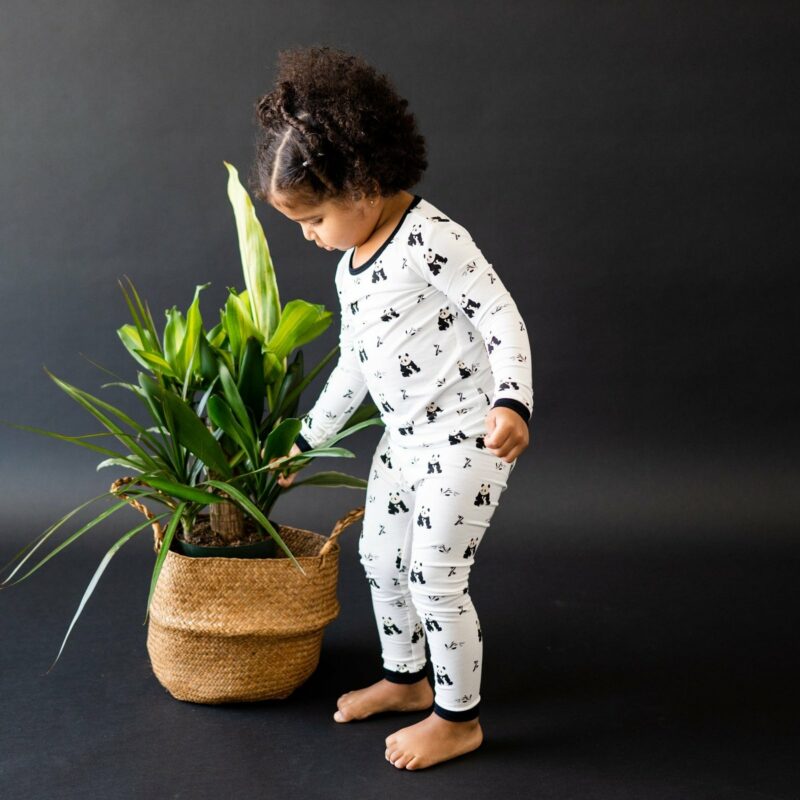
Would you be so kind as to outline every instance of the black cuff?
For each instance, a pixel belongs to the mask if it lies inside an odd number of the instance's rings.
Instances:
[[[467,721],[475,718],[479,716],[481,702],[479,701],[476,705],[469,709],[461,711],[455,711],[443,708],[434,701],[433,711],[439,716],[447,720],[456,722],[461,721]]]
[[[295,443],[303,452],[313,449],[312,447],[301,434],[298,433]]]
[[[427,675],[427,665],[418,672],[414,673],[393,671],[383,666],[383,675],[386,680],[394,683],[409,684],[418,682]]]
[[[504,407],[512,409],[521,415],[526,423],[526,424],[530,421],[531,414],[528,408],[521,402],[515,399],[509,398],[499,398],[494,403],[492,407]]]

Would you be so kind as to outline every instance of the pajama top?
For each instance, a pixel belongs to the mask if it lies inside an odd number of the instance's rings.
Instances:
[[[312,408],[305,414],[297,444],[304,451],[322,444],[341,429],[369,391],[378,408],[393,445],[404,447],[451,445],[486,433],[485,418],[490,406],[504,406],[515,410],[528,423],[533,407],[531,350],[526,328],[513,299],[466,229],[417,194],[384,244],[365,264],[353,269],[354,247],[345,252],[337,265],[335,280],[341,308],[340,357]]]

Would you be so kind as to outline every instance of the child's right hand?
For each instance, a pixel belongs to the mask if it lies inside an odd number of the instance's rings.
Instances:
[[[277,481],[281,487],[285,488],[291,485],[295,478],[296,473],[293,473],[287,476],[283,473],[279,473],[278,476]],[[295,443],[291,449],[288,455],[293,456],[300,454],[303,452]],[[273,463],[276,459],[274,459],[269,463]]]

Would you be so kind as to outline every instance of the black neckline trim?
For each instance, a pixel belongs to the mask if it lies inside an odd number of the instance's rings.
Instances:
[[[376,252],[362,265],[357,268],[353,268],[353,259],[355,247],[351,250],[348,266],[349,273],[352,275],[360,274],[374,264],[374,263],[384,250],[393,240],[395,236],[404,223],[407,216],[411,209],[418,205],[423,198],[419,195],[414,193],[414,198],[404,212],[391,234]]]

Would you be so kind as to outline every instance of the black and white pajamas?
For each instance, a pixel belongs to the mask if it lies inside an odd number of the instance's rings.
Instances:
[[[372,460],[359,553],[369,583],[382,650],[384,678],[409,684],[424,677],[427,641],[435,674],[435,712],[448,720],[467,720],[479,715],[483,633],[468,591],[468,578],[477,549],[516,462],[508,464],[484,448],[485,418],[491,406],[508,406],[529,422],[533,405],[531,350],[526,328],[512,298],[465,228],[416,195],[385,244],[364,265],[352,268],[353,247],[341,256],[335,279],[341,307],[340,357],[313,407],[304,417],[298,444],[303,451],[321,444],[341,429],[369,391],[386,426]]]

